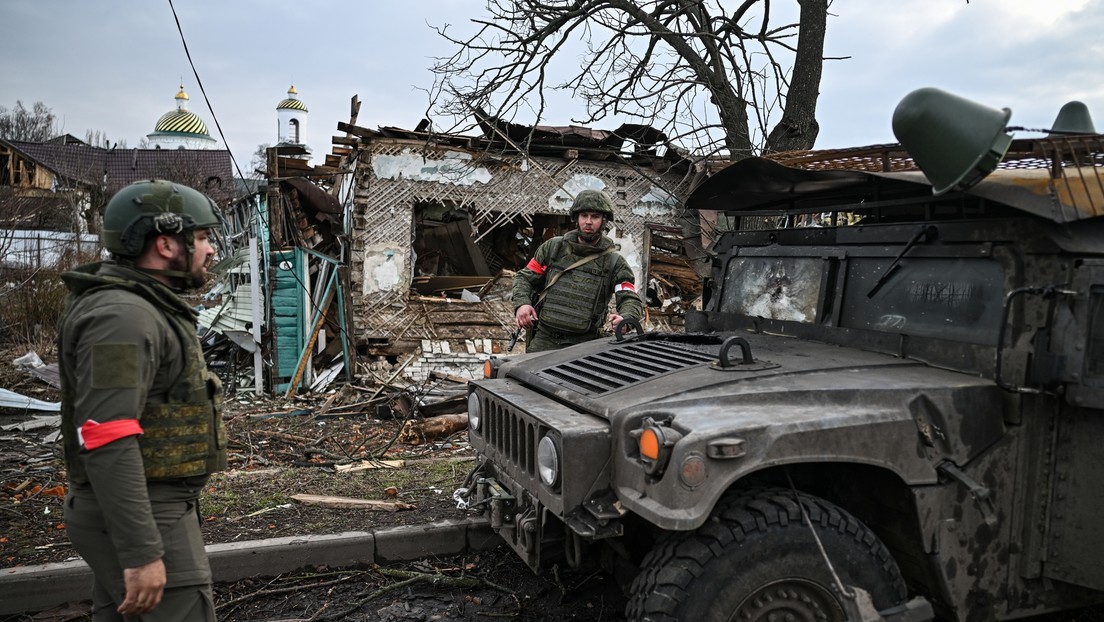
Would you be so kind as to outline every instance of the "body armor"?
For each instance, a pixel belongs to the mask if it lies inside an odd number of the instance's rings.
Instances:
[[[546,275],[549,281],[558,273],[562,273],[536,306],[541,324],[552,330],[573,334],[594,333],[603,321],[609,303],[612,255],[601,257],[565,272],[565,268],[580,258],[572,253],[566,253],[552,263]],[[561,255],[563,243],[561,239],[561,248],[554,254]]]
[[[161,400],[155,395],[148,400],[138,417],[144,433],[138,438],[147,480],[176,479],[206,474],[225,469],[227,460],[225,430],[221,416],[222,389],[220,380],[207,370],[190,311],[179,300],[171,301],[152,286],[120,278],[76,272],[71,277],[91,280],[95,284],[73,295],[61,320],[62,326],[80,300],[91,293],[114,288],[132,292],[159,308],[180,343],[184,366]],[[71,482],[79,484],[89,481],[78,455],[80,448],[76,433],[73,387],[66,383],[62,390],[62,425],[67,466]]]

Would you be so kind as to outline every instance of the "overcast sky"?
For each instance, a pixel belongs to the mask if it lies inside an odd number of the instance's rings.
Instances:
[[[828,24],[825,55],[842,59],[826,61],[817,113],[822,129],[815,148],[833,148],[895,142],[889,122],[898,100],[916,88],[933,85],[993,108],[1011,108],[1013,126],[1048,129],[1062,104],[1075,99],[1086,102],[1100,132],[1104,124],[1104,0],[834,0]],[[483,2],[476,0],[404,0],[400,2],[353,0],[173,0],[192,56],[229,147],[244,170],[258,144],[277,142],[276,106],[293,83],[310,111],[304,136],[320,164],[340,121],[348,121],[350,96],[358,95],[362,102],[358,125],[414,128],[426,111],[432,57],[448,55],[450,48],[429,26],[450,24],[467,32],[467,20],[482,15]],[[175,108],[174,98],[181,80],[191,99],[189,108],[205,121],[213,137],[222,142],[181,44],[168,0],[0,0],[0,107],[43,101],[58,117],[64,131],[83,139],[89,129],[136,148],[161,115]],[[576,109],[552,109],[542,123],[568,126]],[[797,4],[791,0],[775,0],[775,8]],[[611,121],[597,129],[613,129],[620,123]]]

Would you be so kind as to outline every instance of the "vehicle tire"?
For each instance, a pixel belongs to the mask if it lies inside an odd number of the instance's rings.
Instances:
[[[706,524],[695,531],[672,534],[659,541],[643,561],[641,572],[633,582],[626,614],[629,620],[704,622],[708,621],[781,620],[800,622],[845,621],[847,616],[834,579],[791,491],[780,489],[763,489],[744,492],[722,499]],[[810,495],[796,493],[843,585],[866,589],[878,611],[903,603],[908,593],[896,563],[880,540],[865,525],[838,506]]]

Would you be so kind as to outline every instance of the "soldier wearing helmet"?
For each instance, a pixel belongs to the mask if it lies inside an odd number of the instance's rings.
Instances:
[[[64,506],[69,539],[94,572],[93,619],[214,620],[210,570],[200,530],[197,500],[209,474],[226,467],[225,433],[221,419],[219,380],[207,371],[196,332],[196,314],[177,294],[202,284],[215,251],[210,237],[221,220],[215,204],[201,192],[164,180],[137,182],[119,191],[105,206],[102,244],[112,255],[112,260],[81,266],[61,276],[70,291],[59,327],[58,345],[62,403],[62,434],[70,487]]]
[[[570,213],[578,228],[543,243],[526,266],[516,274],[513,284],[512,296],[516,326],[527,331],[526,350],[530,352],[555,349],[597,338],[608,320],[614,328],[625,318],[641,319],[642,305],[634,284],[635,277],[626,260],[617,252],[613,241],[603,235],[605,226],[613,220],[613,206],[607,195],[601,191],[586,190],[579,193],[573,202]],[[616,313],[607,313],[611,295],[615,298]]]

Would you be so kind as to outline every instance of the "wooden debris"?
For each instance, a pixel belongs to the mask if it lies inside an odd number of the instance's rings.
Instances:
[[[466,413],[467,409],[467,395],[455,395],[457,396],[446,397],[432,402],[428,402],[418,406],[418,410],[424,417],[434,417],[448,414],[461,413]]]
[[[466,385],[469,379],[449,374],[435,370],[431,370],[429,373],[429,377],[433,379],[447,380]]]
[[[468,423],[468,414],[447,414],[423,420],[407,420],[398,437],[401,443],[409,445],[421,445],[433,440],[447,437],[455,433],[467,429]]]
[[[322,507],[338,509],[364,509],[372,511],[378,511],[395,512],[395,511],[416,509],[417,505],[401,502],[394,502],[342,497],[302,494],[290,496],[295,501],[307,505],[316,505]]]
[[[407,462],[403,460],[363,460],[358,463],[344,464],[335,465],[335,470],[339,473],[357,472],[366,470],[387,469],[402,468]]]

